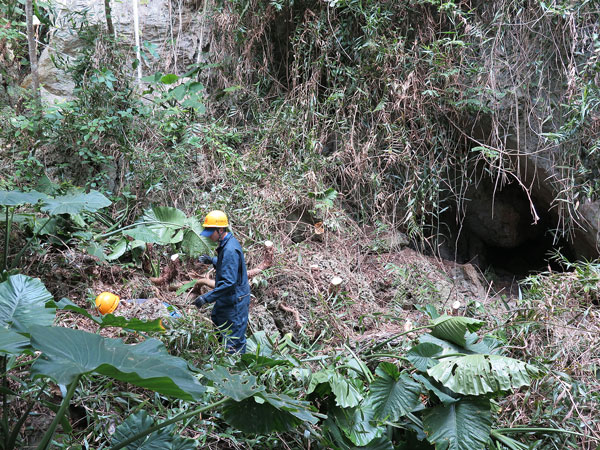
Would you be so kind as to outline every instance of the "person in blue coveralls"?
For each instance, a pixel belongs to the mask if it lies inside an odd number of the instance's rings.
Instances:
[[[199,296],[192,302],[198,309],[208,303],[214,303],[211,315],[212,322],[219,331],[219,340],[224,342],[229,353],[245,353],[246,347],[246,332],[250,299],[250,292],[244,255],[240,244],[228,229],[229,225],[228,219],[225,213],[219,210],[208,213],[203,224],[204,229],[201,235],[219,243],[216,250],[217,256],[202,255],[198,260],[204,264],[212,264],[215,268],[215,288],[207,293]]]

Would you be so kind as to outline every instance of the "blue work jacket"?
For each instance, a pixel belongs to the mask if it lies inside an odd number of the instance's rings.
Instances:
[[[247,271],[244,255],[241,246],[235,237],[229,232],[220,243],[217,249],[217,257],[213,257],[213,264],[215,268],[215,288],[204,295],[205,300],[210,303],[215,302],[211,315],[211,319],[216,326],[223,329],[229,329],[230,337],[235,338],[227,345],[243,353],[245,349],[245,334],[248,318],[248,310],[250,299],[250,287],[248,282]]]

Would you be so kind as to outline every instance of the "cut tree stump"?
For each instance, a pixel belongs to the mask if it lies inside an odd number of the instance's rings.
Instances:
[[[272,266],[274,257],[274,247],[273,242],[269,241],[264,241],[264,254],[263,261],[261,264],[247,272],[248,276],[248,279],[250,279],[257,275],[268,268]]]
[[[461,307],[462,306],[460,301],[456,300],[452,305],[452,308],[451,315],[455,316],[459,315],[459,310]]]
[[[341,277],[335,276],[330,281],[328,292],[333,295],[339,293],[341,289],[343,283],[343,279]]]

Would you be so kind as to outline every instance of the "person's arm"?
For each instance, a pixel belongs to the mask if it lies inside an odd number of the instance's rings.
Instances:
[[[238,252],[235,250],[222,249],[224,251],[219,280],[214,289],[203,295],[205,303],[211,303],[215,301],[220,297],[229,296],[235,292],[235,287],[238,282],[240,259]]]

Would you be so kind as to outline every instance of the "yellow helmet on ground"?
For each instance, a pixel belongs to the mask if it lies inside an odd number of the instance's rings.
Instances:
[[[116,295],[109,292],[103,292],[96,297],[95,302],[96,306],[101,314],[108,314],[114,312],[117,307],[120,300],[120,297]]]
[[[204,228],[225,228],[229,226],[228,219],[226,215],[223,211],[217,210],[209,212],[205,218],[203,225]]]

